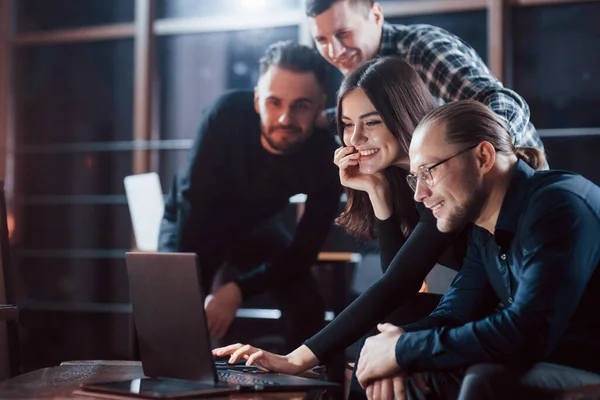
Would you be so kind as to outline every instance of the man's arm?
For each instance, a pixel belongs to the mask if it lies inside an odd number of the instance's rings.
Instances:
[[[291,281],[298,276],[304,274],[315,261],[319,251],[326,239],[338,210],[340,195],[339,183],[333,183],[319,192],[308,194],[303,215],[297,226],[295,236],[290,246],[280,258],[276,260],[267,268],[251,271],[247,274],[242,275],[237,281],[244,298],[264,291],[270,287]]]
[[[513,143],[518,146],[530,146],[543,150],[543,145],[539,137],[530,123],[530,110],[528,105],[522,97],[513,91],[504,87],[500,81],[491,73],[478,54],[469,46],[459,38],[440,28],[434,28],[429,30],[411,45],[409,50],[408,61],[419,74],[426,84],[432,94],[445,102],[449,102],[466,99],[473,99],[483,103],[498,115],[506,122],[513,137]]]
[[[208,246],[211,240],[218,237],[217,232],[206,233],[199,230],[210,220],[214,220],[219,213],[219,196],[222,192],[221,187],[226,184],[223,177],[227,162],[227,134],[231,127],[228,109],[230,105],[230,99],[235,99],[233,95],[225,95],[203,111],[197,135],[194,141],[187,166],[178,176],[177,182],[181,198],[177,198],[178,214],[178,229],[177,234],[179,241],[178,251],[187,251],[198,252],[197,244],[201,242]]]
[[[457,327],[444,327],[404,333],[396,343],[396,360],[401,367],[415,371],[433,369],[461,367],[481,362],[533,362],[540,361],[555,348],[575,311],[589,281],[600,259],[600,245],[596,234],[600,229],[599,219],[582,199],[571,193],[563,192],[549,196],[541,190],[537,201],[529,204],[528,209],[534,210],[524,218],[520,230],[525,237],[522,241],[524,259],[519,271],[519,283],[512,304],[504,310],[482,319],[469,322]],[[455,307],[448,310],[449,315],[456,315]],[[467,272],[473,270],[473,266],[469,266]],[[459,293],[462,302],[463,293]]]
[[[175,174],[167,199],[165,205],[164,212],[159,231],[158,248],[158,252],[177,252],[179,247],[178,228],[178,220],[179,210],[178,199],[179,195],[178,174]]]

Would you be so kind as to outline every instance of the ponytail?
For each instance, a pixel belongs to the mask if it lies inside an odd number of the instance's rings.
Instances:
[[[518,158],[524,161],[532,168],[536,170],[540,170],[544,167],[546,159],[544,154],[539,150],[535,148],[531,147],[516,147],[515,152]]]

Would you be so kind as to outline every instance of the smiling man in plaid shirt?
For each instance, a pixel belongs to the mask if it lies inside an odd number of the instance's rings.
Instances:
[[[540,138],[530,120],[530,110],[524,99],[512,90],[505,88],[499,80],[493,76],[479,55],[466,43],[456,36],[440,28],[428,25],[392,25],[384,22],[384,16],[381,6],[372,0],[306,0],[305,10],[317,49],[324,58],[346,75],[361,63],[380,56],[397,55],[413,67],[428,86],[431,93],[441,104],[464,99],[473,99],[481,102],[505,120],[509,126],[515,146],[530,146],[545,151]]]

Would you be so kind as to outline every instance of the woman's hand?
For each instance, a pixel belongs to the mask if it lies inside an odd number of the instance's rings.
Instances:
[[[334,154],[334,163],[339,167],[340,181],[343,186],[353,189],[363,191],[370,193],[376,190],[377,186],[386,183],[386,181],[383,173],[379,172],[372,174],[361,173],[359,169],[359,161],[360,155],[353,146],[339,147]]]
[[[377,172],[373,174],[369,174],[361,173],[359,169],[359,159],[360,155],[353,146],[339,147],[334,154],[334,163],[339,167],[340,181],[342,185],[351,189],[362,191],[367,193],[371,202],[375,216],[382,221],[388,218],[392,215],[393,206],[388,182],[383,172]]]
[[[317,365],[318,361],[314,355],[307,347],[303,345],[287,356],[277,355],[249,345],[238,344],[215,349],[211,352],[215,356],[230,356],[229,363],[234,363],[240,359],[245,359],[248,366],[252,365],[272,371],[281,373],[292,374],[297,374],[302,372]]]

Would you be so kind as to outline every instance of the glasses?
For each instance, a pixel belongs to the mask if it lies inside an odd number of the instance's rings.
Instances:
[[[414,191],[416,191],[418,181],[420,181],[429,187],[433,187],[435,183],[434,179],[431,172],[437,167],[458,156],[468,151],[473,149],[478,146],[478,144],[467,148],[454,155],[443,160],[429,167],[421,166],[418,169],[416,174],[409,173],[406,177],[407,182],[410,188]]]

